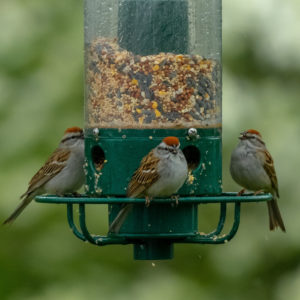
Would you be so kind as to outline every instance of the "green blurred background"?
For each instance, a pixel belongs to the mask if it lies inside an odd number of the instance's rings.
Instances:
[[[114,299],[118,300],[135,299],[226,299],[230,300],[241,299],[300,299],[300,241],[299,232],[300,186],[298,182],[300,166],[299,154],[300,144],[299,114],[300,110],[300,0],[254,0],[250,1],[223,0],[223,59],[224,64],[223,81],[223,178],[225,191],[236,191],[240,188],[232,182],[228,170],[230,152],[235,145],[240,131],[249,128],[255,128],[260,130],[275,161],[281,195],[280,206],[288,233],[277,232],[269,233],[266,204],[245,204],[242,208],[240,228],[235,238],[228,244],[215,246],[175,245],[175,258],[170,261],[133,261],[131,246],[111,246],[100,248],[82,242],[75,238],[67,227],[65,206],[33,203],[12,226],[0,227],[0,299]],[[0,188],[1,192],[0,221],[9,215],[18,203],[19,196],[26,190],[28,181],[55,147],[66,127],[76,125],[83,126],[83,1],[1,0],[0,5],[0,166]],[[90,231],[104,234],[107,230],[107,208],[101,206],[88,211]],[[218,209],[213,206],[204,206],[200,211],[200,229],[211,229],[218,216]]]

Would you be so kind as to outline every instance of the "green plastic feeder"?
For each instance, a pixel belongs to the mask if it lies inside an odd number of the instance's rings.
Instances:
[[[228,242],[236,234],[239,224],[241,202],[267,201],[273,198],[270,194],[238,196],[233,193],[222,193],[222,131],[221,108],[221,0],[85,0],[85,67],[86,71],[85,106],[86,126],[85,130],[86,176],[85,194],[79,197],[38,196],[35,201],[50,203],[63,203],[67,205],[68,222],[74,234],[80,239],[99,246],[114,244],[134,244],[134,259],[169,259],[173,257],[173,243],[219,244]],[[179,205],[171,198],[153,199],[149,207],[145,207],[145,199],[132,199],[126,197],[126,189],[133,173],[139,165],[142,158],[166,136],[176,136],[180,139],[181,147],[186,157],[190,171],[187,181],[179,191]],[[110,225],[124,203],[135,203],[134,207],[118,234],[109,233],[105,236],[91,234],[86,226],[85,205],[108,204],[109,210],[108,220]],[[220,205],[220,216],[214,232],[200,235],[198,225],[198,205],[204,203],[211,203]],[[226,218],[226,209],[228,204],[234,205],[234,221],[229,233],[224,234],[223,229]],[[79,228],[74,224],[73,205],[79,205]]]

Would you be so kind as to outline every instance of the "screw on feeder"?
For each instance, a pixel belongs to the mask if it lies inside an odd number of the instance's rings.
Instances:
[[[200,136],[197,134],[197,129],[195,128],[189,128],[188,131],[188,136],[191,138],[196,138]]]
[[[99,136],[99,129],[98,128],[94,128],[93,130],[93,134],[96,136]]]

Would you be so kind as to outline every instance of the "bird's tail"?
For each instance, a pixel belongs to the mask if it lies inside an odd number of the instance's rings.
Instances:
[[[277,203],[277,199],[275,198],[271,199],[273,200],[267,202],[269,215],[269,224],[270,230],[273,230],[277,228],[279,226],[284,233],[286,231],[284,223],[281,216],[279,208]]]
[[[32,200],[33,199],[35,195],[33,194],[25,194],[20,197],[25,197],[22,201],[13,212],[3,223],[3,225],[12,223],[21,213]]]
[[[133,207],[133,204],[126,204],[119,212],[118,214],[111,224],[109,228],[109,232],[112,233],[118,233],[128,215],[131,211]]]

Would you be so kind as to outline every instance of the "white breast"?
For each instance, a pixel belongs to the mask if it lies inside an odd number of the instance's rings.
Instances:
[[[253,150],[247,148],[247,145],[239,145],[233,152],[231,157],[231,161],[230,170],[232,177],[238,184],[247,189],[253,191],[266,190],[270,187],[271,183],[270,179],[263,167],[262,163]]]
[[[188,172],[187,168],[187,164],[182,152],[175,155],[171,154],[166,158],[160,161],[158,165],[158,171],[161,177],[147,190],[146,194],[151,197],[168,197],[177,192],[184,183],[187,177]]]

